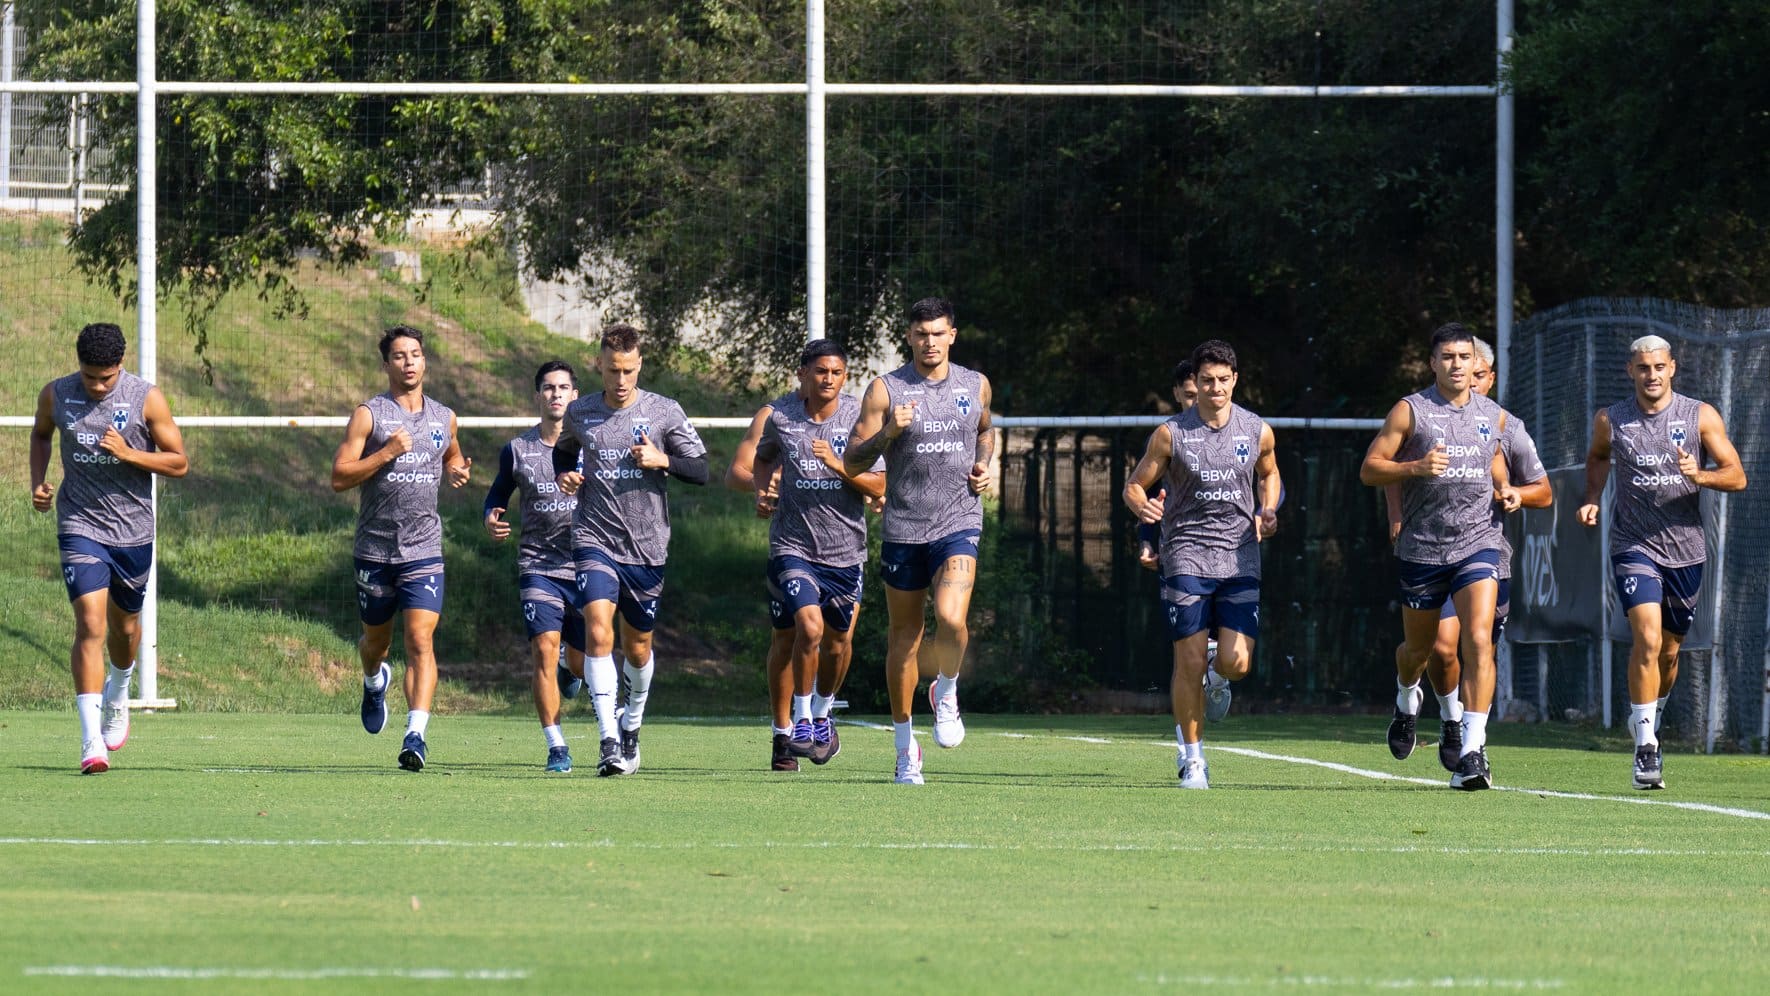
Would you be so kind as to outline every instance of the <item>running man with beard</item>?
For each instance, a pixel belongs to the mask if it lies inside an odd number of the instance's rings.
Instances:
[[[1610,526],[1610,552],[1613,580],[1631,630],[1628,682],[1635,749],[1632,785],[1642,791],[1664,788],[1657,723],[1677,676],[1679,650],[1692,625],[1707,556],[1700,504],[1701,488],[1734,493],[1748,486],[1745,472],[1720,415],[1711,405],[1674,392],[1671,383],[1677,369],[1668,340],[1652,334],[1631,343],[1627,372],[1634,383],[1634,396],[1599,410],[1595,415],[1586,466],[1586,490],[1578,515],[1586,527],[1598,526],[1601,497],[1613,463],[1624,469],[1616,475]]]
[[[56,509],[58,544],[65,585],[76,624],[69,657],[82,745],[81,774],[101,774],[109,769],[109,753],[123,748],[129,733],[129,691],[141,635],[140,619],[155,538],[152,475],[183,478],[189,467],[181,434],[160,388],[121,368],[127,346],[120,327],[107,322],[85,325],[76,341],[78,371],[48,383],[40,392],[29,448],[30,498],[36,512]],[[57,433],[61,438],[62,485],[59,491],[46,480]]]

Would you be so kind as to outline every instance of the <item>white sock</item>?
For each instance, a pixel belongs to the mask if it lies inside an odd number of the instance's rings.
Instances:
[[[1462,720],[1465,711],[1460,701],[1460,689],[1453,688],[1448,694],[1435,694],[1439,704],[1441,720],[1445,722],[1458,722]]]
[[[1657,706],[1654,718],[1653,729],[1656,740],[1661,727],[1666,710],[1666,706],[1669,696],[1657,698]]]
[[[901,752],[909,749],[913,741],[913,720],[899,723],[894,722],[894,741],[896,749]]]
[[[1176,742],[1182,756],[1184,756],[1184,749],[1186,742],[1180,725],[1176,724],[1175,728]]]
[[[617,738],[614,715],[615,699],[618,688],[618,676],[612,655],[596,657],[586,657],[585,664],[586,680],[590,688],[592,702],[600,732],[600,739]]]
[[[811,699],[811,715],[817,719],[828,719],[831,713],[835,697],[824,695],[814,689]]]
[[[430,714],[429,710],[421,710],[413,709],[408,712],[407,733],[416,733],[422,738],[425,734]]]
[[[792,715],[795,721],[807,721],[812,717],[811,695],[793,695],[792,700]]]
[[[1463,714],[1464,738],[1461,754],[1466,755],[1484,748],[1486,741],[1485,737],[1488,713],[1465,710]]]
[[[1630,704],[1630,723],[1636,747],[1658,745],[1656,717],[1658,712],[1657,703],[1639,704]]]
[[[1418,716],[1422,705],[1424,695],[1420,682],[1416,681],[1413,685],[1402,685],[1399,678],[1397,678],[1396,708],[1407,715]]]
[[[108,665],[108,678],[104,686],[105,701],[115,705],[128,701],[130,684],[133,674],[133,665],[127,668],[119,668],[114,665]]]
[[[623,671],[628,683],[628,696],[621,726],[627,730],[638,730],[641,726],[654,671],[655,653],[647,661],[643,667],[636,668],[629,663],[623,663]]]
[[[950,676],[942,674],[937,676],[934,683],[934,692],[937,699],[945,697],[949,694],[956,694],[956,687],[958,679],[958,675]]]
[[[1198,760],[1203,761],[1202,746],[1202,741],[1196,741],[1194,742],[1181,744],[1181,753],[1182,759],[1186,761]]]
[[[544,726],[542,731],[546,744],[549,749],[566,746],[566,742],[560,725],[556,724],[548,726]]]
[[[371,691],[382,691],[386,685],[386,680],[390,673],[386,668],[386,662],[383,662],[372,675],[365,675],[363,681],[365,688]]]
[[[790,736],[793,730],[789,727],[772,726],[771,728],[774,735],[781,735]]]
[[[83,743],[100,738],[100,713],[102,693],[81,693],[75,695],[75,706],[80,726]]]

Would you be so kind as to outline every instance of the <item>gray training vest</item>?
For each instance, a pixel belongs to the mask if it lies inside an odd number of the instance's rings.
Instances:
[[[1430,478],[1411,477],[1401,484],[1402,526],[1395,550],[1403,562],[1440,566],[1458,563],[1484,550],[1500,550],[1502,534],[1492,513],[1494,483],[1491,464],[1506,415],[1499,405],[1485,397],[1474,393],[1463,407],[1452,406],[1433,385],[1404,399],[1412,410],[1414,428],[1395,456],[1397,463],[1420,459],[1441,442],[1445,446],[1449,461],[1445,473]]]
[[[451,409],[425,396],[421,412],[409,413],[387,393],[374,396],[364,403],[374,422],[362,453],[365,457],[381,450],[396,431],[403,428],[412,439],[412,448],[383,467],[362,484],[354,550],[355,558],[378,563],[400,564],[442,556],[442,535],[437,496],[445,476],[444,457],[450,442],[454,417]]]
[[[850,567],[863,562],[868,552],[864,497],[813,454],[812,442],[819,439],[828,442],[838,461],[846,449],[851,429],[859,414],[860,402],[849,395],[839,396],[837,410],[823,422],[813,422],[807,413],[804,399],[795,391],[774,400],[756,451],[757,459],[781,465],[780,495],[770,523],[770,557],[795,556],[823,566]],[[874,471],[883,465],[876,461]]]
[[[1706,557],[1700,502],[1700,488],[1684,478],[1678,467],[1679,449],[1696,457],[1700,465],[1704,456],[1699,429],[1701,401],[1674,393],[1665,409],[1652,415],[1642,412],[1633,396],[1606,408],[1612,430],[1612,463],[1615,486],[1611,525],[1611,553],[1640,552],[1662,567],[1675,568],[1702,563]]]
[[[566,413],[565,428],[580,442],[584,481],[578,493],[572,540],[573,547],[599,549],[618,563],[664,566],[671,533],[666,469],[641,469],[631,457],[631,448],[645,438],[668,455],[688,458],[704,456],[707,449],[676,400],[640,389],[631,404],[621,409],[610,409],[601,391],[573,402]]]
[[[933,382],[919,375],[913,362],[879,377],[888,393],[886,420],[897,404],[917,403],[909,426],[885,448],[887,478],[883,539],[894,543],[925,544],[953,534],[982,528],[982,505],[979,496],[971,492],[967,479],[976,460],[977,429],[983,414],[980,373],[952,363],[945,379]]]
[[[577,504],[576,498],[559,491],[553,466],[554,445],[542,441],[538,426],[509,441],[512,474],[521,508],[521,529],[517,559],[518,574],[534,574],[566,581],[575,580],[571,537],[572,521]]]
[[[1255,521],[1259,505],[1256,470],[1265,423],[1258,415],[1231,403],[1228,420],[1218,429],[1204,423],[1198,406],[1173,416],[1166,423],[1171,435],[1169,462],[1164,480],[1167,491],[1161,527],[1161,572],[1165,578],[1180,575],[1213,579],[1260,578],[1259,546]]]
[[[153,474],[136,468],[105,452],[99,445],[108,429],[115,428],[132,448],[149,452],[155,449],[143,412],[147,396],[154,385],[125,371],[103,401],[94,401],[87,393],[79,372],[59,378],[51,384],[55,422],[61,436],[62,483],[57,495],[58,533],[86,538],[111,547],[132,547],[153,543],[155,525],[151,499]]]

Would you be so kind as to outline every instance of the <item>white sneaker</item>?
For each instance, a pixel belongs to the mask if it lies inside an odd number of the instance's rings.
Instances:
[[[1204,719],[1209,722],[1218,722],[1225,718],[1229,712],[1232,699],[1231,682],[1213,669],[1208,668],[1205,677],[1205,706]]]
[[[102,738],[89,740],[83,743],[82,757],[80,768],[82,774],[96,774],[108,771],[108,754]]]
[[[934,741],[940,748],[953,748],[962,743],[965,735],[965,728],[960,716],[956,693],[956,683],[953,690],[943,697],[937,697],[935,683],[929,685],[929,702],[934,714],[933,733]]]
[[[1202,759],[1181,762],[1179,769],[1180,787],[1184,789],[1208,789],[1208,767]]]
[[[924,781],[922,774],[922,756],[919,744],[913,741],[907,749],[898,751],[894,781],[899,784],[923,785]]]
[[[130,716],[127,688],[123,690],[121,696],[113,703],[111,679],[107,676],[101,703],[101,732],[106,748],[111,751],[120,750],[125,744],[129,736]]]

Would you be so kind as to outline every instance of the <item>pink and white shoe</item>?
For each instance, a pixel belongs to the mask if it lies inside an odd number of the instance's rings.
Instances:
[[[106,748],[111,751],[120,750],[127,742],[130,724],[130,711],[128,701],[128,683],[133,674],[132,668],[124,680],[124,687],[119,695],[113,695],[112,677],[106,676],[101,704],[101,732]]]
[[[102,739],[87,740],[83,745],[82,757],[80,768],[82,774],[97,774],[107,772],[109,767],[107,750]]]
[[[900,784],[923,785],[924,781],[922,774],[922,756],[919,744],[912,741],[908,749],[898,750],[894,782]]]
[[[952,748],[961,744],[965,736],[965,728],[960,716],[955,683],[953,689],[944,696],[937,696],[936,682],[929,685],[929,701],[934,714],[933,739],[940,748]]]

